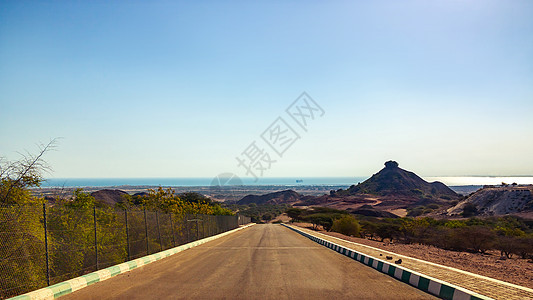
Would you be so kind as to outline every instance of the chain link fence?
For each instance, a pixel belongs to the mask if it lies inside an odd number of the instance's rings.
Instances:
[[[124,211],[105,207],[71,207],[64,205],[28,205],[24,206],[0,206],[0,298],[4,299],[47,286],[130,260],[138,258],[233,229],[250,222],[250,217],[240,216],[189,215],[178,216],[173,214],[132,208]]]

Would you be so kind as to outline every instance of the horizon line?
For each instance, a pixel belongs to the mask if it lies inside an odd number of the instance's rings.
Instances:
[[[155,176],[149,176],[145,177],[47,177],[43,180],[54,179],[164,179],[196,179],[217,178],[210,176],[195,176],[185,177],[179,176],[175,177]],[[418,175],[416,176],[423,177],[485,177],[489,178],[508,177],[533,177],[533,175]],[[352,177],[357,178],[366,177],[370,176],[368,175],[361,176],[354,175],[350,176],[281,176],[261,177],[258,179],[268,179],[291,178],[299,179],[312,178],[348,178]],[[238,177],[241,178],[248,179],[252,179],[255,177]],[[375,174],[370,175],[371,176]]]

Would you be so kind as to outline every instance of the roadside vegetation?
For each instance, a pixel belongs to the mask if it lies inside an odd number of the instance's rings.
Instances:
[[[168,213],[173,213],[177,215],[190,214],[221,215],[234,215],[234,212],[229,209],[223,207],[218,203],[203,195],[194,192],[190,192],[179,194],[175,194],[175,191],[171,188],[164,189],[160,187],[157,189],[149,189],[147,195],[124,195],[124,200],[122,203],[118,203],[117,206],[121,208],[140,207],[152,210],[159,210]]]
[[[436,203],[432,203],[425,206],[422,205],[410,208],[407,208],[407,216],[410,217],[415,217],[430,213],[440,208],[442,206]]]
[[[215,217],[205,218],[202,226],[184,221],[185,216],[193,214],[210,215],[235,215],[232,211],[202,195],[194,193],[175,194],[173,190],[160,188],[151,190],[146,195],[132,196],[126,195],[122,201],[113,206],[97,200],[92,196],[78,189],[70,196],[45,199],[34,195],[31,190],[39,187],[44,180],[43,176],[49,168],[43,156],[55,146],[55,140],[48,144],[41,147],[37,155],[25,154],[17,161],[10,161],[0,158],[0,299],[5,298],[91,272],[101,267],[105,267],[169,248],[177,242],[182,243],[199,238],[198,232],[204,234],[218,229]],[[129,230],[125,222],[124,217],[129,224]]]
[[[264,223],[274,219],[278,216],[285,212],[291,206],[287,204],[263,204],[257,205],[256,203],[252,203],[247,205],[227,204],[224,206],[225,208],[238,213],[238,214],[250,217],[252,222],[257,223]]]
[[[292,222],[302,222],[311,223],[314,230],[322,229],[337,232],[350,236],[365,238],[373,240],[411,244],[420,244],[433,246],[447,250],[462,251],[467,251],[475,253],[485,253],[490,250],[500,251],[501,255],[509,258],[516,257],[533,259],[533,220],[528,220],[513,216],[481,218],[472,218],[461,220],[437,220],[429,217],[421,218],[381,218],[353,215],[343,211],[320,207],[315,207],[308,209],[291,208],[287,210],[288,216],[292,218]]]
[[[346,211],[323,207],[313,207],[309,209],[290,208],[286,211],[287,215],[295,222],[305,222],[313,224],[313,229],[317,230],[320,227],[327,231],[331,231],[334,221],[338,220],[344,217],[350,216],[350,214]]]

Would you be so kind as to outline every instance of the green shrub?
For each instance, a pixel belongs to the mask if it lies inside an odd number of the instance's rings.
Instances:
[[[513,252],[519,255],[524,259],[528,258],[533,259],[533,235],[531,235],[527,237],[515,237],[518,241],[518,243],[515,248]]]
[[[423,214],[427,214],[432,212],[433,210],[429,208],[427,208],[423,210],[422,213]]]
[[[422,190],[418,189],[412,189],[411,192],[413,192],[415,194],[422,196],[424,194]]]
[[[346,215],[341,217],[341,218],[334,221],[331,230],[345,235],[352,236],[359,236],[360,228],[360,226],[358,222],[353,216],[349,215]]]
[[[463,209],[463,213],[462,213],[464,217],[469,217],[474,216],[478,214],[478,210],[475,204],[471,203],[466,203]]]
[[[317,213],[309,215],[308,215],[303,218],[304,221],[312,223],[315,230],[318,230],[320,225],[325,231],[330,231],[333,223],[334,216],[333,214],[321,213]]]
[[[407,216],[410,217],[414,217],[422,215],[423,211],[423,208],[415,208],[413,209],[408,209],[408,211]]]
[[[474,226],[462,227],[455,229],[457,235],[456,237],[466,248],[475,252],[485,253],[488,250],[493,249],[497,236],[496,234],[490,227],[482,225],[472,225]]]

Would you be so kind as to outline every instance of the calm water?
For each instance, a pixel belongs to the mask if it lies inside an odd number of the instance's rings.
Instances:
[[[123,186],[127,185],[134,186],[210,186],[214,178],[52,178],[43,183],[43,187],[86,187]],[[352,185],[365,180],[369,177],[303,177],[299,178],[293,177],[278,177],[276,178],[261,178],[256,182],[251,178],[241,178],[243,185],[288,185],[292,186],[297,185]],[[502,182],[511,183],[515,182],[519,184],[533,184],[533,177],[480,177],[422,177],[428,181],[440,181],[450,186],[477,185],[492,185],[501,184]]]
[[[479,185],[497,185],[502,184],[502,182],[509,184],[515,183],[520,184],[533,184],[533,177],[528,176],[512,177],[506,177],[472,176],[468,177],[424,177],[424,179],[430,182],[435,181],[440,181],[444,183],[449,186]]]

